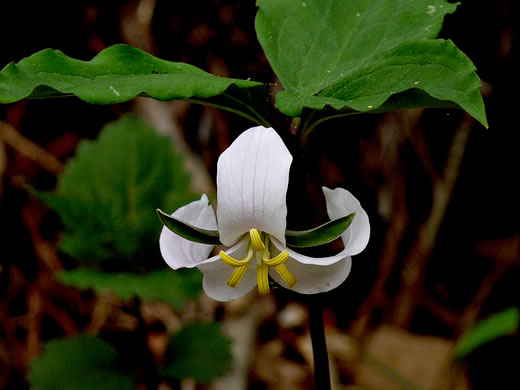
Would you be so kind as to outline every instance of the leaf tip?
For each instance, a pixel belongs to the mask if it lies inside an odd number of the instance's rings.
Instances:
[[[162,211],[162,210],[158,208],[157,207],[156,212],[161,222],[164,226],[166,226],[168,225],[166,219],[169,215]]]

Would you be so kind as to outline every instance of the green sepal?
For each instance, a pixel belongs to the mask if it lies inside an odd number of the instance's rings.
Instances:
[[[319,246],[331,242],[342,234],[350,225],[356,213],[352,213],[347,216],[331,221],[312,229],[301,231],[286,230],[285,234],[286,238],[286,245],[299,248]]]
[[[165,227],[166,226],[169,230],[186,239],[194,242],[212,245],[222,245],[219,239],[219,235],[218,231],[199,228],[177,219],[165,213],[159,209],[157,209],[158,216]]]

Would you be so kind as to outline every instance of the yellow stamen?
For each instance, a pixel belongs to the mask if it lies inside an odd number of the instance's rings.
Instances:
[[[232,274],[227,281],[227,285],[228,285],[233,288],[236,288],[242,279],[246,272],[249,266],[249,264],[245,264],[247,265],[240,266],[235,268]]]
[[[235,259],[221,250],[219,254],[223,262],[235,268],[235,269],[227,281],[228,285],[233,288],[237,287],[240,282],[245,274],[248,268],[250,262],[253,256],[254,252],[251,247],[248,252],[247,256],[240,260]]]
[[[239,267],[249,263],[253,256],[254,250],[250,249],[247,255],[247,256],[240,260],[235,259],[221,250],[219,254],[223,262],[233,267]]]
[[[257,282],[258,290],[260,295],[264,295],[268,294],[270,290],[268,276],[268,266],[260,259],[257,264]]]
[[[292,274],[284,263],[289,257],[288,251],[283,251],[275,257],[269,260],[269,252],[265,252],[265,257],[263,257],[263,262],[268,266],[273,266],[280,276],[289,287],[293,287],[297,282],[293,274]]]
[[[263,258],[262,258],[264,263],[269,266],[277,266],[284,263],[287,259],[289,255],[288,251],[284,251],[280,253],[275,257],[271,259],[269,259],[270,253],[266,251],[264,254]]]
[[[264,242],[262,242],[261,234],[258,230],[254,228],[250,230],[250,242],[247,255],[243,258],[239,260],[234,258],[220,250],[220,256],[223,262],[235,268],[227,281],[228,285],[233,288],[237,287],[247,271],[254,254],[256,256],[257,266],[257,283],[259,294],[264,295],[268,294],[270,290],[268,274],[269,274],[269,267],[274,267],[282,279],[289,287],[293,287],[297,282],[294,276],[284,264],[289,257],[289,252],[285,250],[274,257],[270,259],[269,244],[269,235],[265,234]]]
[[[282,264],[275,266],[275,269],[287,285],[292,288],[297,282],[296,278],[294,276],[289,270],[285,264]]]
[[[289,287],[293,287],[297,282],[297,280],[284,263],[288,259],[289,255],[288,251],[285,250],[273,258],[269,260],[270,253],[267,251],[264,252],[263,261],[267,266],[273,266],[282,279]],[[269,246],[269,237],[270,236],[266,235],[265,245],[267,249]]]
[[[262,241],[260,234],[257,229],[253,228],[254,229],[250,229],[250,236],[253,249],[260,252],[264,250],[265,248],[264,244]]]

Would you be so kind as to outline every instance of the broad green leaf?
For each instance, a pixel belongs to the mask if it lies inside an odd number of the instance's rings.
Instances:
[[[350,225],[356,213],[352,213],[352,214],[326,223],[318,227],[303,231],[298,231],[286,230],[285,234],[286,238],[286,242],[288,246],[303,248],[304,247],[311,247],[325,244],[331,242],[342,234]]]
[[[202,383],[209,383],[216,377],[225,374],[230,367],[231,363],[231,350],[230,352],[231,341],[221,333],[219,326],[213,323],[196,323],[187,326],[171,337],[164,359],[165,363],[165,367],[159,372],[166,376],[181,379],[190,377]]]
[[[385,52],[407,41],[435,38],[439,31],[445,14],[454,12],[456,5],[443,0],[353,0],[346,1],[328,0],[310,0],[297,2],[290,0],[257,0],[259,9],[256,19],[256,29],[259,40],[271,65],[285,88],[296,91],[303,95],[313,95],[344,77],[344,72],[354,69],[374,56]]]
[[[501,337],[512,334],[518,330],[520,318],[520,313],[517,307],[512,307],[482,320],[464,334],[457,344],[454,355],[457,359],[461,359],[480,346],[486,343]]]
[[[456,5],[443,0],[354,0],[348,1],[326,0],[308,0],[295,2],[291,0],[258,0],[259,9],[256,19],[257,35],[269,61],[286,90],[276,96],[276,106],[281,112],[294,117],[300,117],[304,108],[315,110],[330,109],[329,117],[369,111],[379,112],[399,108],[440,106],[449,107],[459,107],[467,111],[483,124],[487,125],[483,104],[479,92],[480,82],[471,61],[449,41],[435,41],[445,15],[454,12]],[[302,121],[308,127],[314,127],[317,122],[326,119],[325,115],[309,116]],[[392,96],[406,92],[411,92],[389,102]],[[415,101],[416,96],[420,96],[421,100]],[[416,95],[415,90],[424,91]]]
[[[326,88],[315,96],[299,96],[290,91],[284,91],[277,95],[278,103],[294,111],[301,107],[306,107],[320,111],[327,106],[337,111],[329,115],[348,114],[356,112],[383,112],[395,109],[426,107],[454,107],[463,109],[487,126],[483,103],[479,92],[480,82],[474,72],[475,68],[468,58],[450,41],[438,40],[424,40],[404,43],[382,55],[374,57],[368,65],[349,74],[345,78]],[[315,123],[326,117],[327,113],[317,112],[305,120]]]
[[[138,96],[146,96],[161,100],[184,99],[204,104],[214,105],[240,114],[259,124],[267,124],[259,112],[261,105],[255,108],[251,105],[257,100],[253,95],[257,95],[265,98],[265,89],[261,83],[250,81],[217,77],[188,64],[166,61],[155,57],[141,50],[125,45],[114,45],[102,51],[90,61],[82,61],[70,58],[60,51],[46,49],[16,63],[10,63],[0,73],[0,103],[11,103],[26,98],[43,98],[63,96],[75,96],[87,102],[97,104],[107,104],[124,102]]]
[[[99,293],[111,291],[121,299],[127,300],[136,296],[144,300],[162,301],[179,310],[183,307],[185,300],[196,300],[201,293],[202,275],[199,271],[194,269],[177,271],[165,270],[160,270],[142,274],[128,273],[109,273],[96,270],[78,269],[79,270],[62,271],[56,275],[61,283],[83,289],[92,289]]]
[[[32,390],[117,390],[132,390],[136,388],[132,380],[122,369],[119,365],[118,354],[111,345],[96,337],[83,335],[79,335],[74,338],[50,341],[44,345],[43,352],[41,356],[31,361],[28,376]]]
[[[169,215],[158,209],[157,212],[160,219],[164,226],[173,232],[186,239],[194,242],[212,245],[222,245],[219,239],[219,232],[217,231],[204,229],[193,226],[174,217]]]
[[[156,134],[153,129],[135,116],[126,116],[120,120],[107,125],[97,140],[81,142],[76,156],[67,163],[64,173],[60,176],[55,194],[39,195],[51,208],[55,209],[63,221],[65,229],[61,245],[62,250],[74,257],[87,262],[98,262],[106,260],[133,260],[139,264],[145,259],[149,263],[148,256],[139,256],[147,251],[156,250],[161,226],[156,220],[155,208],[174,209],[195,198],[188,192],[189,176],[184,172],[182,158],[174,153],[170,139]]]

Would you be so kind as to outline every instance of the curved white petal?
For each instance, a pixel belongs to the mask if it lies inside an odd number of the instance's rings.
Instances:
[[[234,268],[226,264],[220,260],[219,256],[215,256],[202,264],[199,264],[198,269],[204,273],[203,286],[204,292],[210,297],[218,301],[224,302],[236,299],[250,292],[256,285],[256,263],[251,261],[249,268],[237,287],[233,288],[228,286],[226,283],[234,270]],[[242,258],[246,253],[249,239],[246,237],[225,252],[231,256],[237,258]]]
[[[314,294],[329,291],[337,287],[344,282],[351,270],[351,257],[347,257],[335,263],[327,266],[304,264],[290,258],[284,263],[292,274],[293,274],[297,282],[291,289],[296,292],[304,294]],[[279,284],[285,288],[289,288],[278,274],[274,268],[270,268],[269,272],[271,277]]]
[[[191,268],[196,266],[207,259],[213,247],[212,245],[196,243],[185,239],[169,230],[168,228],[163,227],[160,237],[160,250],[163,257],[166,262],[171,268],[176,269],[184,267]],[[207,196],[203,194],[200,200],[192,202],[176,210],[172,215],[178,219],[197,227],[212,230],[216,230],[217,226],[215,214],[211,206],[209,205]]]
[[[217,169],[217,194],[218,200],[217,215],[220,237],[222,243],[229,246],[236,242],[239,237],[253,228],[269,233],[285,244],[286,216],[287,212],[286,201],[290,165],[292,161],[292,157],[278,134],[271,128],[266,128],[259,126],[250,129],[241,134],[219,158]]]
[[[343,252],[343,256],[351,256],[359,253],[364,250],[368,242],[370,235],[370,227],[368,215],[361,206],[359,201],[348,191],[342,188],[337,188],[332,190],[323,186],[323,191],[325,196],[328,215],[333,220],[346,216],[354,212],[356,213],[351,225],[341,236],[343,240],[345,248]]]
[[[344,249],[335,255],[327,257],[316,258],[304,255],[284,246],[282,243],[274,238],[271,240],[273,244],[279,251],[288,250],[290,257],[295,260],[303,264],[312,264],[320,266],[325,266],[333,264],[345,258],[359,253],[366,247],[370,234],[370,228],[368,216],[361,206],[358,200],[347,190],[339,188],[333,190],[323,187],[329,218],[333,220],[343,217],[355,212],[356,214],[350,226],[341,236],[344,245]]]
[[[315,265],[322,266],[327,266],[335,263],[341,260],[346,257],[343,253],[345,252],[345,249],[337,254],[332,256],[324,257],[312,257],[304,255],[294,251],[290,248],[284,246],[281,242],[274,238],[271,238],[271,243],[281,252],[287,250],[289,254],[289,257],[303,264]]]

